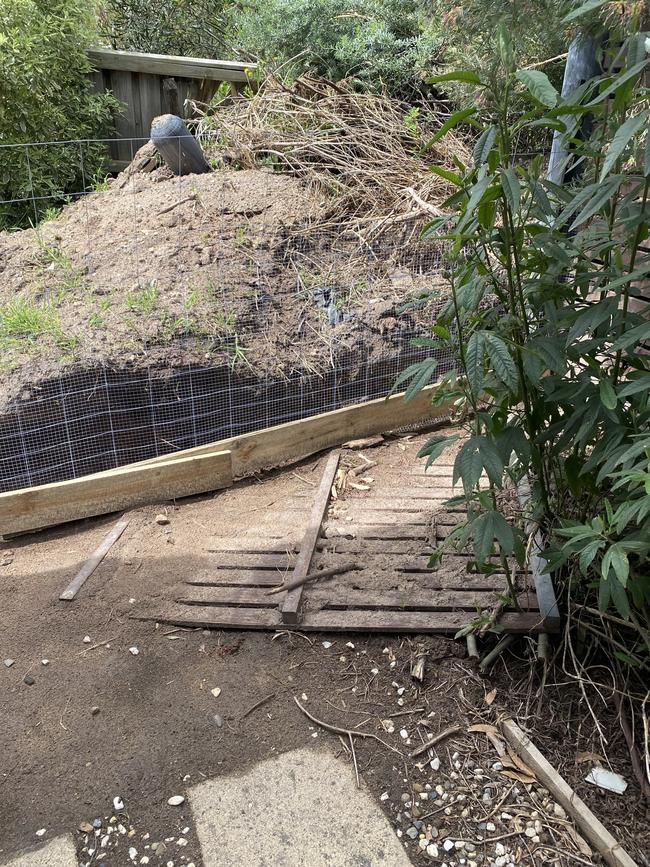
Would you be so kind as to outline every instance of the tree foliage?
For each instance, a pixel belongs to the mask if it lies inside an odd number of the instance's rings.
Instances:
[[[629,624],[627,661],[642,669],[649,669],[650,537],[650,309],[639,286],[650,277],[650,256],[647,243],[650,231],[650,92],[644,78],[650,42],[631,20],[622,47],[607,59],[612,72],[586,82],[564,100],[544,73],[517,69],[515,49],[503,24],[498,33],[500,68],[480,76],[463,69],[454,78],[474,85],[478,138],[470,164],[457,163],[456,192],[441,206],[448,214],[429,223],[427,237],[448,239],[451,298],[433,330],[430,347],[453,352],[456,368],[444,376],[437,400],[452,400],[472,413],[467,440],[456,456],[454,475],[463,483],[469,510],[469,519],[450,536],[449,545],[472,543],[479,568],[489,569],[488,555],[498,550],[503,570],[512,577],[514,563],[524,564],[529,525],[523,524],[506,534],[502,490],[530,478],[532,490],[527,519],[545,532],[547,565],[569,590],[571,600],[609,610]],[[561,187],[547,179],[543,157],[524,163],[514,157],[517,138],[532,128],[558,132],[571,146],[572,181]],[[438,434],[421,452],[428,459],[441,453],[448,443]],[[512,119],[511,100],[526,100],[526,111]],[[427,361],[408,371],[416,381]],[[483,472],[489,479],[488,490],[477,484]]]
[[[4,145],[37,142],[65,142],[33,147],[0,149],[0,196],[4,201],[32,199],[26,204],[20,201],[0,206],[0,226],[37,218],[41,209],[53,203],[47,197],[59,198],[68,192],[79,190],[84,175],[89,180],[101,165],[105,151],[102,145],[65,144],[71,140],[95,138],[106,132],[111,119],[111,112],[117,103],[109,96],[91,93],[88,76],[91,67],[85,52],[95,37],[94,4],[88,0],[0,0],[0,77],[2,92],[0,103],[0,142]]]

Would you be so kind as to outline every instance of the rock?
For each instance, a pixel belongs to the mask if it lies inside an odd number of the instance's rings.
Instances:
[[[178,846],[183,847],[187,846],[188,845],[188,841],[187,839],[183,837],[179,837],[177,841],[176,842]]]
[[[101,829],[102,827],[102,820],[99,818],[97,818],[93,820],[92,824],[94,829]]]
[[[381,720],[381,724],[383,728],[386,732],[390,734],[395,731],[395,726],[393,720],[387,718]]]
[[[155,522],[160,525],[167,525],[171,522],[167,515],[160,513],[162,514],[158,514],[155,518]]]
[[[536,832],[534,828],[535,827],[529,827],[525,829],[525,835],[529,838],[536,836]]]
[[[455,846],[454,842],[450,839],[446,839],[443,844],[443,847],[446,852],[449,852],[455,848]]]
[[[79,824],[78,828],[80,832],[87,833],[93,833],[94,829],[93,825],[85,821],[84,821]]]
[[[139,649],[135,646],[133,646],[129,648],[129,651],[132,655],[137,656],[139,653]]]
[[[4,663],[5,667],[9,668],[14,665],[15,662],[16,661],[10,658],[4,659]]]
[[[383,801],[381,802],[388,800],[389,796],[388,792],[383,792],[380,796],[380,801]]]
[[[49,663],[49,659],[46,658],[41,660],[41,664],[46,667]]]
[[[47,829],[45,828],[41,828],[43,829],[40,829],[35,832],[37,837],[41,837],[45,835]]]
[[[431,759],[430,765],[431,769],[435,771],[439,770],[441,765],[440,759],[437,757],[432,760]]]
[[[139,863],[142,864],[148,864],[149,862],[149,858],[148,856],[144,856],[140,859]]]
[[[332,645],[332,642],[328,641],[324,641],[323,640],[322,645],[325,649],[329,649]]]
[[[427,846],[426,853],[432,858],[438,858],[439,852],[437,845],[432,843]]]
[[[553,812],[555,816],[562,819],[566,819],[566,812],[562,806],[556,803],[553,806]]]
[[[89,644],[91,643],[91,639],[89,635],[85,635],[83,639],[83,643]]]
[[[401,729],[400,731],[400,735],[403,739],[407,739],[409,736],[408,731],[405,729]]]
[[[161,857],[165,853],[167,848],[166,845],[162,840],[158,842],[154,842],[151,846],[152,851],[158,856]]]
[[[211,692],[214,697],[217,698],[220,696],[222,690],[218,687],[214,687],[216,688],[211,689]]]
[[[409,827],[406,831],[407,836],[408,836],[413,840],[415,840],[418,836],[418,830],[414,827]]]
[[[497,842],[495,848],[495,852],[497,856],[504,856],[506,851],[504,846],[501,842]]]
[[[489,832],[495,832],[496,828],[495,824],[491,822],[487,822],[485,826],[485,830]]]
[[[221,728],[223,725],[223,718],[218,714],[214,714],[213,716],[213,720],[217,727]]]
[[[122,811],[124,808],[124,804],[120,796],[115,796],[113,800],[113,806],[116,811]]]
[[[99,714],[100,713],[100,709],[99,706],[93,706],[91,709],[91,715],[95,716]]]
[[[135,847],[130,847],[128,850],[128,854],[131,861],[135,861],[136,858],[138,853]]]
[[[173,795],[168,800],[168,804],[171,806],[178,806],[182,804],[185,800],[184,796],[180,795]]]
[[[23,681],[26,685],[30,686],[35,684],[35,680],[32,676],[28,675],[26,675],[23,680]]]

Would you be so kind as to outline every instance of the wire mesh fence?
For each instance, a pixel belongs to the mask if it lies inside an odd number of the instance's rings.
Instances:
[[[133,167],[115,177],[86,177],[84,153],[99,141],[36,143],[0,149],[0,159],[21,166],[27,179],[24,194],[0,200],[1,214],[31,212],[29,228],[0,232],[0,328],[2,407],[0,418],[0,490],[10,490],[80,476],[388,395],[400,371],[431,352],[411,344],[413,337],[428,333],[436,305],[424,311],[412,304],[423,291],[444,296],[441,244],[420,242],[409,220],[363,235],[318,224],[323,191],[311,189],[289,175],[264,170],[221,170],[202,175],[178,176],[138,149],[146,141],[133,139]],[[34,171],[40,149],[59,148],[76,157],[77,187],[65,194],[39,187]],[[440,370],[450,369],[452,358],[439,358]]]

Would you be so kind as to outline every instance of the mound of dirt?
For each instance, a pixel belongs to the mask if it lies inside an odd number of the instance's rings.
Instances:
[[[0,235],[0,345],[3,360],[0,384],[5,402],[25,387],[57,374],[59,367],[176,365],[227,359],[261,373],[282,373],[304,367],[312,371],[329,362],[333,340],[351,349],[357,341],[371,342],[413,327],[413,317],[400,318],[395,309],[411,292],[436,280],[437,254],[433,248],[403,250],[398,243],[364,251],[356,238],[329,234],[317,228],[326,203],[294,177],[265,170],[222,170],[203,175],[172,177],[164,169],[118,177],[104,189],[83,196],[37,228]]]

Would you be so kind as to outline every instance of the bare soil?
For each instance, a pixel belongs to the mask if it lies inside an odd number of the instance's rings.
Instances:
[[[238,171],[224,169],[203,175],[173,177],[164,167],[151,172],[119,176],[104,189],[81,196],[35,229],[0,233],[0,392],[5,401],[64,367],[174,365],[228,360],[263,374],[322,367],[329,362],[333,343],[351,348],[360,343],[383,342],[387,333],[414,327],[413,316],[399,317],[395,309],[424,285],[442,284],[436,272],[437,255],[433,248],[403,250],[398,239],[380,249],[361,249],[357,238],[323,232],[317,227],[327,202],[294,177],[262,169]]]
[[[238,771],[259,760],[315,740],[346,753],[339,739],[307,721],[292,699],[295,695],[321,720],[378,734],[386,744],[360,738],[354,743],[361,776],[394,825],[414,864],[495,864],[499,843],[522,865],[602,864],[538,785],[511,777],[484,733],[458,734],[442,742],[435,752],[440,768],[407,756],[427,735],[456,724],[495,723],[502,712],[512,713],[531,734],[538,746],[639,862],[650,849],[646,806],[641,802],[612,705],[598,709],[609,740],[604,759],[630,783],[624,796],[605,795],[583,780],[590,766],[583,753],[603,754],[580,692],[558,673],[548,678],[539,714],[537,708],[538,673],[527,664],[528,642],[522,638],[485,679],[465,656],[464,644],[436,636],[378,636],[176,630],[132,617],[141,608],[166,599],[170,588],[185,576],[215,564],[204,544],[208,535],[300,534],[307,522],[313,493],[325,460],[315,458],[213,495],[132,511],[127,530],[72,603],[58,602],[58,595],[115,522],[113,517],[89,520],[3,542],[0,558],[2,621],[0,657],[16,660],[10,668],[0,664],[1,694],[0,859],[63,832],[76,832],[82,862],[90,837],[77,827],[96,818],[124,827],[101,860],[107,865],[127,865],[130,845],[159,865],[181,853],[187,862],[202,863],[189,809],[168,807],[167,799],[203,779]],[[401,478],[423,438],[393,440],[368,454]],[[431,857],[407,832],[417,820],[440,851]],[[424,682],[420,684],[409,676],[412,656],[426,653]],[[475,850],[444,854],[442,840],[467,841]],[[540,822],[539,843],[524,834],[528,822]],[[168,840],[165,857],[152,856],[151,843]],[[118,795],[126,806],[118,816],[112,805]],[[161,511],[169,517],[167,526],[155,522]],[[182,835],[189,843],[180,851],[176,842]]]

